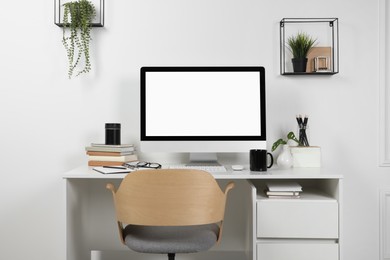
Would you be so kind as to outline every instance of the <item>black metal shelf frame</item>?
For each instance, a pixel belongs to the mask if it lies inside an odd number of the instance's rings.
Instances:
[[[283,75],[333,75],[339,73],[339,33],[338,18],[283,18],[280,22],[280,74]],[[331,67],[330,71],[322,72],[298,72],[286,71],[286,38],[286,26],[289,24],[304,24],[307,23],[328,23],[331,37],[331,58]]]
[[[69,2],[69,0],[68,1],[64,0],[54,0],[54,22],[57,26],[62,27],[64,26],[62,22],[61,21],[62,15],[61,15],[63,10],[62,7],[63,3]],[[91,27],[104,27],[104,0],[96,0],[96,2],[99,1],[99,7],[97,8],[98,12],[97,11],[98,21],[96,22],[91,23]]]

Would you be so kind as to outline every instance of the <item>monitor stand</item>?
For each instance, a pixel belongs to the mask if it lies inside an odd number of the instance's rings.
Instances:
[[[215,153],[190,153],[190,162],[186,165],[191,166],[201,165],[210,166],[220,166],[220,165],[217,160],[217,154]]]

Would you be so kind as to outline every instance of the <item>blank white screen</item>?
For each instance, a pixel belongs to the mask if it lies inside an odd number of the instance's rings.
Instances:
[[[145,115],[146,125],[145,136],[261,136],[260,91],[260,72],[238,72],[147,72],[145,76],[146,88],[145,94],[146,98]]]

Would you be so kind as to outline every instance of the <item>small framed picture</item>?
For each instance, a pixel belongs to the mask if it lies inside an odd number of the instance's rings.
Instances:
[[[306,72],[327,72],[332,71],[332,64],[331,55],[332,51],[331,47],[312,47],[308,55],[308,62]],[[318,59],[317,60],[317,64],[314,62],[316,62],[316,58],[320,58]]]
[[[330,60],[328,56],[319,56],[314,58],[314,71],[317,72],[328,72],[330,71],[329,60]]]

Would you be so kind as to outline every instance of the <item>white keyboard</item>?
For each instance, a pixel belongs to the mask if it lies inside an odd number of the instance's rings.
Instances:
[[[226,168],[224,166],[220,166],[214,165],[216,166],[206,165],[187,165],[182,164],[178,165],[169,165],[168,168],[171,169],[190,169],[201,170],[212,173],[215,172],[226,172]]]

